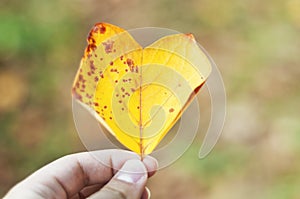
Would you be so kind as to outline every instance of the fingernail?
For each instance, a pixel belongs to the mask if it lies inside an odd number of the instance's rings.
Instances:
[[[150,199],[151,195],[150,189],[147,187],[145,187],[145,188],[147,192],[148,199]]]
[[[147,178],[147,172],[145,167],[143,163],[139,160],[133,159],[135,160],[128,160],[119,171],[116,175],[116,179],[130,183],[136,183],[143,178]]]
[[[148,187],[145,186],[145,189],[142,195],[141,199],[150,199],[151,195],[151,193]]]

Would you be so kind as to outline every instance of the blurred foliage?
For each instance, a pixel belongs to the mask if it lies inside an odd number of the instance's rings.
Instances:
[[[56,0],[48,1],[30,0],[26,1],[2,0],[0,4],[0,179],[0,195],[4,194],[12,185],[43,165],[65,154],[84,150],[77,135],[72,119],[70,91],[71,85],[86,43],[85,38],[91,26],[98,21],[106,21],[128,29],[136,27],[151,26],[159,26],[173,29],[183,32],[192,32],[214,59],[223,75],[228,97],[228,107],[227,119],[222,136],[213,152],[203,160],[197,159],[197,153],[201,144],[201,135],[183,157],[171,166],[160,171],[149,183],[154,198],[232,198],[270,198],[274,199],[289,198],[299,198],[300,174],[300,129],[299,116],[300,86],[299,82],[300,70],[300,0],[292,0],[241,1],[235,0],[222,1],[200,0],[183,1],[175,0],[146,1],[134,0],[123,1],[119,0]]]

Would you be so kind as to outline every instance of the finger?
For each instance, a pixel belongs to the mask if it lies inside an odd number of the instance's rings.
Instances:
[[[118,169],[120,169],[127,160],[141,158],[136,154],[128,151],[120,150],[104,150],[100,151],[79,153],[66,156],[55,161],[39,170],[30,176],[11,191],[16,189],[35,193],[40,196],[47,198],[63,198],[70,197],[76,194],[85,187],[91,185],[98,184],[103,186],[110,180]],[[149,156],[144,158],[143,162],[149,172],[149,176],[153,175],[157,167],[157,163],[155,159]]]
[[[98,184],[94,185],[88,186],[84,188],[77,194],[76,194],[72,197],[70,198],[73,199],[82,198],[86,198],[96,192],[100,190],[103,186],[102,184]]]
[[[86,187],[82,190],[80,192],[81,195],[86,198],[87,197],[100,190],[103,186],[102,184],[96,184],[98,185],[94,185],[87,187]]]
[[[98,192],[94,194],[89,198],[94,199],[141,199],[142,195],[144,191],[148,175],[145,166],[141,161],[137,159],[128,160],[123,166],[117,174],[112,178],[110,182],[106,185]]]
[[[150,177],[154,175],[157,170],[158,167],[158,163],[156,159],[150,156],[145,156],[147,157],[143,158],[143,162],[146,167],[146,168],[148,172],[148,177]]]

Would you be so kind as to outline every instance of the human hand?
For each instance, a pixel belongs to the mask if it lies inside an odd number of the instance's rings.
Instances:
[[[150,192],[145,187],[148,177],[152,176],[157,168],[157,162],[154,158],[147,156],[141,161],[138,155],[129,151],[119,150],[101,150],[103,151],[86,152],[69,155],[63,157],[43,167],[19,183],[8,192],[4,199],[26,198],[42,199],[47,198],[64,198],[79,199],[88,197],[92,199],[144,199],[150,197]],[[97,160],[93,155],[98,156]]]

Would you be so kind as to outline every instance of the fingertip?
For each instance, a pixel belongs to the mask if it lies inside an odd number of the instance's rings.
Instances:
[[[138,183],[141,179],[143,184],[147,179],[147,172],[144,164],[139,160],[135,159],[132,159],[125,162],[125,163],[115,176],[116,179],[130,183]]]
[[[148,172],[148,177],[149,177],[153,176],[156,172],[158,168],[158,164],[157,160],[153,157],[148,155],[149,156],[144,157],[143,162]]]
[[[104,198],[108,199],[117,198],[141,198],[147,181],[147,172],[145,164],[141,160],[137,159],[131,159],[126,161],[113,178],[98,192],[91,196],[91,198]]]

